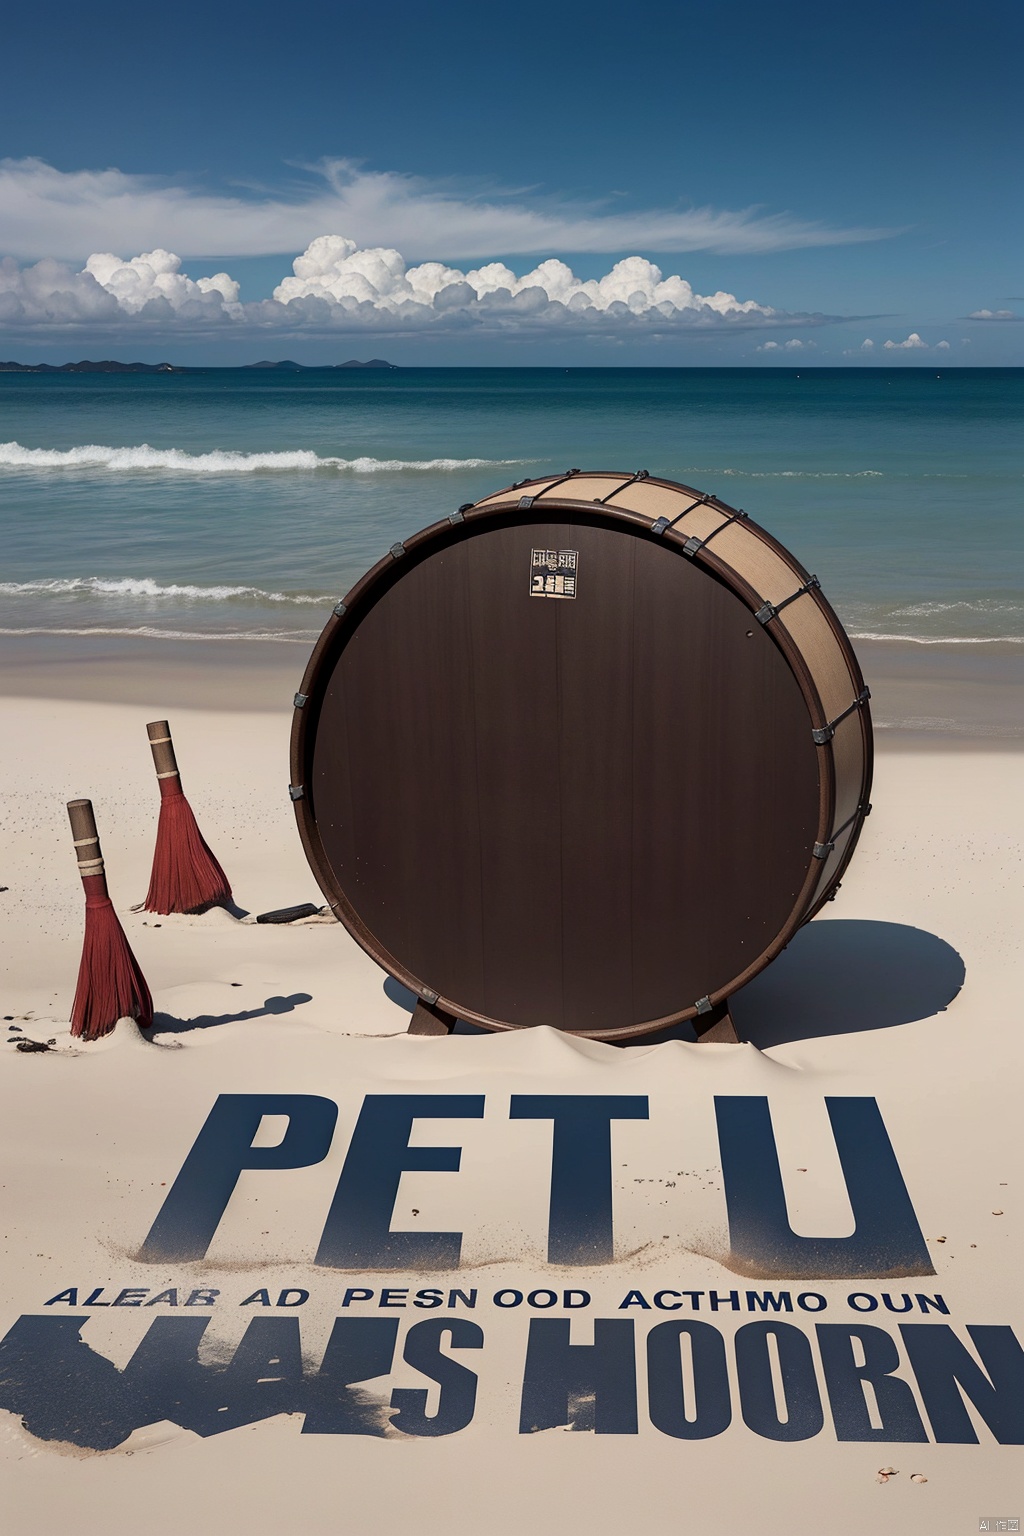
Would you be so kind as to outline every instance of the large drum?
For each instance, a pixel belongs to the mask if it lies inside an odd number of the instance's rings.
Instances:
[[[291,792],[307,857],[335,913],[374,960],[435,1010],[497,1031],[543,1024],[606,1041],[640,1037],[693,1018],[698,1031],[732,994],[765,967],[835,891],[868,811],[872,741],[866,689],[852,646],[814,578],[765,530],[715,497],[649,475],[574,471],[513,486],[454,513],[394,547],[338,604],[311,657],[295,704]]]

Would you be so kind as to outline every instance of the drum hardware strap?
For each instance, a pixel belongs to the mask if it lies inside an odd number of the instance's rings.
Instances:
[[[825,860],[833,850],[838,839],[857,819],[861,815],[866,816],[870,814],[872,808],[870,804],[858,806],[842,825],[836,828],[831,835],[831,840],[826,843],[815,843],[813,851],[814,858]]]
[[[820,580],[815,576],[811,576],[807,582],[796,591],[777,604],[766,603],[756,612],[755,617],[760,624],[766,625],[790,604],[811,590],[820,589]]]
[[[600,499],[600,504],[605,505],[629,486],[635,483],[649,478],[649,472],[646,470],[639,470],[633,474],[630,478],[625,480],[604,497]]]
[[[389,553],[391,554],[392,558],[396,560],[402,558],[406,553],[405,547],[402,542],[398,541],[390,547]]]
[[[439,994],[431,989],[427,988],[422,988],[418,994],[422,1001],[431,1006],[435,1005],[439,999]]]
[[[335,616],[342,617],[347,610],[346,605],[344,601],[340,601],[335,604],[332,611]]]
[[[554,490],[559,486],[580,473],[579,468],[572,468],[540,490],[534,495],[524,496],[519,499],[518,508],[524,510],[528,509],[542,496]],[[529,482],[521,482],[525,484]]]
[[[305,793],[303,785],[289,785],[289,793],[290,799],[294,802],[303,798]]]
[[[741,509],[733,513],[716,528],[703,538],[691,537],[685,541],[682,552],[691,558],[721,532],[738,520],[744,520],[748,518],[748,514]],[[694,503],[694,506],[709,502],[710,497],[704,497],[700,503]],[[676,521],[680,521],[694,507],[690,507]]]
[[[855,711],[863,706],[871,697],[869,688],[865,687],[851,705],[825,726],[812,731],[812,738],[817,745],[827,744],[833,737],[838,725]]]
[[[308,695],[300,692],[294,694],[293,705],[296,708],[303,708],[308,701]]]
[[[656,536],[661,536],[666,532],[670,525],[670,521],[666,516],[661,516],[650,527],[650,533]]]
[[[695,1002],[695,1007],[698,1015],[703,1015],[713,1011],[713,1006],[710,1001],[710,997],[706,995]]]
[[[454,512],[453,512],[448,515],[448,520],[450,524],[455,525],[465,522],[463,511],[460,509]]]

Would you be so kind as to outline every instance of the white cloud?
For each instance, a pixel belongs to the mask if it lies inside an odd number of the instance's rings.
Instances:
[[[161,248],[124,261],[110,253],[97,253],[89,257],[84,270],[115,298],[122,311],[131,314],[139,313],[153,300],[163,299],[175,311],[202,304],[207,295],[217,295],[226,311],[238,306],[240,285],[223,272],[193,281],[180,272],[181,258]]]
[[[950,350],[950,343],[946,340],[941,340],[936,345],[936,350]]]
[[[885,350],[909,350],[928,349],[928,343],[922,340],[918,333],[910,333],[904,341],[897,342],[890,339],[885,341],[884,346]]]
[[[865,338],[861,345],[861,350],[863,351],[872,350],[875,345],[874,341],[870,338]]]
[[[759,345],[755,350],[759,352],[774,352],[778,351],[791,352],[809,349],[813,349],[817,344],[812,341],[805,341],[798,338],[792,338],[781,344],[772,340]]]
[[[607,204],[541,196],[529,201],[498,188],[480,192],[394,173],[369,172],[345,160],[325,161],[283,193],[225,194],[157,177],[128,174],[118,170],[62,172],[38,159],[0,160],[0,223],[4,253],[29,261],[44,254],[74,261],[85,252],[113,246],[120,252],[166,247],[208,258],[286,253],[306,247],[323,229],[344,228],[363,246],[402,246],[423,259],[540,253],[555,250],[603,253],[639,248],[661,252],[708,251],[750,253],[844,244],[887,237],[897,231],[882,229],[836,229],[786,214],[672,207],[610,213]]]
[[[970,314],[967,318],[972,320],[989,321],[1015,321],[1024,319],[1021,315],[1007,309],[993,311],[988,309],[981,309]]]
[[[180,256],[158,248],[126,260],[109,253],[92,254],[79,272],[49,259],[22,269],[10,258],[0,263],[0,320],[9,331],[101,329],[109,335],[257,334],[340,335],[348,333],[419,334],[427,332],[625,334],[669,335],[682,331],[822,324],[828,317],[792,314],[721,291],[701,296],[680,275],[663,276],[661,268],[639,256],[624,258],[600,279],[580,280],[564,262],[549,259],[520,277],[502,263],[491,263],[464,271],[434,261],[410,267],[395,248],[361,248],[344,236],[319,236],[293,263],[293,275],[281,281],[270,300],[240,303],[238,284],[225,272],[193,281],[183,271]],[[793,337],[783,350],[798,350],[806,344]]]

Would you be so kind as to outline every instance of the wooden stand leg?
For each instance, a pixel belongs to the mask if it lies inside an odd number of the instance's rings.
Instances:
[[[409,1024],[407,1032],[412,1035],[445,1036],[449,1035],[454,1027],[455,1019],[432,1005],[418,999]]]
[[[716,1007],[709,1013],[697,1016],[693,1021],[698,1043],[740,1043],[740,1038],[737,1032],[726,1001]]]

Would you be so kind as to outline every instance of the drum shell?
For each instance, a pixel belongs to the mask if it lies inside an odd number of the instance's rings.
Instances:
[[[521,483],[419,532],[362,577],[327,626],[311,656],[298,698],[310,701],[296,709],[292,745],[292,784],[308,784],[317,724],[317,696],[352,633],[384,587],[400,579],[401,562],[448,546],[478,530],[531,519],[587,518],[660,540],[725,584],[762,624],[783,657],[803,696],[811,730],[817,732],[818,800],[815,857],[810,859],[798,898],[774,937],[746,966],[701,1001],[712,1008],[755,976],[833,893],[852,854],[866,812],[871,773],[871,729],[859,665],[841,624],[805,569],[764,530],[717,499],[671,482],[616,473],[588,473]],[[414,992],[463,1018],[494,1030],[523,1026],[473,1009],[464,998],[440,995],[432,989],[430,975],[416,975],[371,932],[333,872],[317,828],[311,795],[303,793],[294,805],[304,846],[314,871],[335,912],[374,960]],[[574,1030],[596,1038],[623,1039],[655,1033],[700,1012],[697,1000],[681,999],[677,1009],[610,1027]],[[765,618],[765,604],[778,605],[778,611]]]

